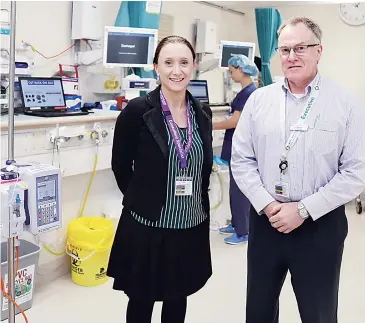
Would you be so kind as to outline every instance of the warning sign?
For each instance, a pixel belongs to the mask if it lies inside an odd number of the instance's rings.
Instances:
[[[105,268],[100,268],[100,269],[99,273],[95,274],[95,280],[97,280],[104,279],[106,276],[106,272]]]
[[[35,272],[35,265],[32,265],[25,268],[18,270],[15,279],[15,302],[19,305],[23,304],[31,300],[33,295],[33,291]],[[3,306],[2,311],[6,311],[8,308],[8,299],[3,297]],[[5,291],[8,292],[8,278],[7,273],[4,278]]]
[[[72,252],[72,254],[78,259],[72,258],[72,261],[71,268],[73,272],[80,275],[84,275],[84,271],[83,268],[79,267],[81,266],[81,262],[79,259],[79,254],[78,250],[81,251],[81,249],[77,247],[71,246],[73,247]]]

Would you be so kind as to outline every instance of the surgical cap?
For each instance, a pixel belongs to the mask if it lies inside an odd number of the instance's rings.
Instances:
[[[236,68],[241,67],[242,71],[246,74],[250,76],[257,76],[258,74],[258,69],[254,62],[251,61],[247,56],[243,55],[234,55],[228,60],[228,64],[231,65]]]

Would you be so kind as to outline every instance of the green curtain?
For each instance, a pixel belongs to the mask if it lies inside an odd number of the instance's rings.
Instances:
[[[262,63],[262,79],[264,86],[272,84],[272,78],[270,70],[270,63],[272,56],[273,56],[278,45],[278,37],[277,32],[279,28],[282,23],[282,18],[278,10],[273,8],[256,8],[255,11],[256,21],[256,25],[259,47]]]

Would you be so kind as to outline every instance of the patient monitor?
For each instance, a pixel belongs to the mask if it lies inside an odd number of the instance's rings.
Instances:
[[[117,27],[106,26],[104,34],[104,46],[103,65],[106,67],[120,67],[131,68],[136,67],[145,68],[143,67],[152,68],[153,66],[153,60],[155,51],[157,46],[158,36],[158,30],[156,29],[139,28]]]
[[[154,54],[157,47],[158,35],[158,29],[139,28],[117,27],[106,26],[104,36],[104,48],[103,63],[105,67],[120,67],[124,68],[124,77],[122,81],[121,87],[123,95],[129,100],[139,96],[141,91],[150,91],[157,87],[156,80],[152,78],[141,78],[134,74],[133,68],[145,68],[147,71],[153,69],[153,64]],[[133,73],[128,75],[131,69]]]
[[[194,98],[198,100],[203,103],[209,104],[208,84],[206,80],[191,80],[188,86],[188,90]]]
[[[229,41],[221,40],[220,43],[220,56],[219,65],[221,68],[228,69],[228,62],[230,58],[234,55],[243,55],[247,56],[250,60],[254,61],[255,53],[255,43],[245,42]]]

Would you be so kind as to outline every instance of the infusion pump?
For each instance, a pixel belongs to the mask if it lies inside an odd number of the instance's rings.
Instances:
[[[24,219],[23,229],[34,234],[48,232],[60,228],[62,223],[61,178],[61,171],[59,168],[49,165],[36,164],[24,167],[19,167],[17,171],[19,175],[13,182],[9,181],[2,181],[1,185],[2,203],[2,214],[10,214],[10,220],[8,216],[2,217],[6,221],[1,224],[4,230],[7,226],[11,227],[11,222],[17,223],[17,215]],[[9,212],[9,204],[11,209],[18,211]],[[12,235],[11,229],[9,235]]]
[[[29,216],[26,215],[25,228],[30,225],[30,231],[34,234],[51,231],[61,227],[61,216],[62,212],[61,205],[61,171],[60,169],[50,165],[34,165],[25,169],[25,173],[21,173],[21,177],[28,187],[28,200]]]

